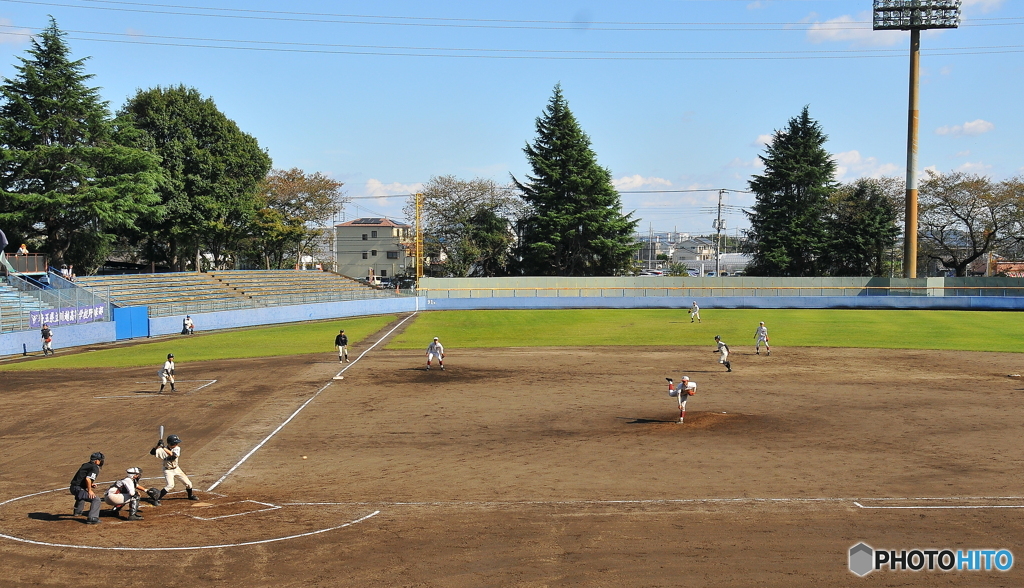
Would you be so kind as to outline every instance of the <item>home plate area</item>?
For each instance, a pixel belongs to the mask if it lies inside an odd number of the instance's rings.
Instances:
[[[320,505],[277,504],[262,497],[224,495],[214,492],[201,492],[199,502],[187,501],[183,492],[169,493],[158,507],[140,501],[141,521],[126,521],[127,512],[116,513],[105,504],[100,515],[101,524],[89,528],[88,544],[81,543],[85,517],[72,515],[73,498],[63,489],[29,495],[0,503],[0,539],[48,547],[112,550],[178,550],[224,548],[283,541],[330,532],[337,532],[379,514],[365,505],[330,504]]]

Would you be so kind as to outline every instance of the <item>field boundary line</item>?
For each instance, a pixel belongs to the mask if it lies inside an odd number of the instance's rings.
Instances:
[[[231,474],[243,464],[265,444],[279,432],[307,406],[333,383],[333,379],[329,381],[312,396],[303,403],[283,422],[266,437],[244,456],[211,486],[207,490],[208,492],[213,490],[218,486]],[[415,316],[418,312],[414,312],[403,319],[396,325],[368,348],[362,352],[359,356],[337,374],[340,375],[359,361],[369,352],[389,336],[407,321]]]

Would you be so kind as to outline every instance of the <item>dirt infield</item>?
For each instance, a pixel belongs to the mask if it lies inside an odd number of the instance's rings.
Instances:
[[[1022,585],[1022,563],[1007,572],[874,572],[861,580],[847,570],[847,549],[861,541],[878,548],[1008,549],[1024,557],[1024,491],[1020,486],[1024,381],[1005,377],[1024,370],[1024,358],[1016,354],[882,350],[774,349],[772,357],[754,356],[752,348],[733,348],[733,373],[725,373],[710,348],[595,348],[448,350],[445,371],[424,371],[421,353],[375,349],[333,381],[339,367],[334,354],[194,363],[179,356],[179,392],[157,396],[156,368],[0,374],[0,557],[4,586],[196,585],[200,586],[809,586]],[[183,438],[181,464],[199,489],[199,504],[173,493],[160,507],[144,506],[145,520],[129,523],[104,510],[101,526],[88,526],[72,514],[67,482],[92,450],[106,452],[103,480],[118,479],[129,466],[142,466],[145,479],[160,475],[159,462],[148,454],[160,425]],[[685,374],[699,383],[682,426],[662,378]]]

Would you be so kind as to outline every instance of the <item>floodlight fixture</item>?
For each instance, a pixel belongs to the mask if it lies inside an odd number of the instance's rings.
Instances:
[[[961,0],[874,0],[873,30],[910,30],[910,78],[908,124],[906,206],[904,234],[904,250],[903,268],[905,278],[917,278],[918,196],[917,167],[919,105],[918,95],[920,71],[920,42],[921,30],[958,28],[960,20]]]
[[[873,25],[873,30],[917,30],[941,28],[957,28],[960,21],[960,14],[961,0],[874,0]]]

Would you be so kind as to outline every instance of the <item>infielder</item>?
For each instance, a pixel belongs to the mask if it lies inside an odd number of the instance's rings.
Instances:
[[[155,498],[155,505],[159,505],[159,501],[163,499],[165,495],[175,487],[174,477],[179,478],[184,484],[188,499],[194,501],[199,499],[194,495],[191,481],[179,466],[178,462],[181,452],[180,446],[181,440],[178,436],[172,434],[167,437],[166,445],[161,438],[150,453],[163,461],[163,469],[166,485]]]
[[[175,371],[174,354],[168,354],[167,359],[159,373],[161,377],[161,384],[159,393],[163,392],[165,385],[169,382],[171,387],[171,391],[175,391],[175,382],[174,377]]]
[[[716,335],[715,340],[717,344],[717,348],[713,352],[722,354],[719,359],[719,363],[724,365],[727,369],[728,372],[731,372],[731,364],[728,360],[729,352],[728,346],[721,340],[720,336]]]
[[[139,482],[142,472],[137,466],[126,469],[127,476],[111,485],[104,496],[104,500],[107,504],[112,506],[115,514],[127,503],[129,507],[128,521],[135,521],[143,519],[138,508],[140,497],[139,491],[145,492],[152,498],[153,494],[150,489],[143,487]]]
[[[692,306],[689,312],[691,317],[691,323],[693,323],[695,319],[700,324],[701,320],[699,313],[700,309],[696,301],[693,301]]]
[[[759,349],[762,342],[764,343],[768,355],[770,356],[770,348],[769,344],[768,331],[763,321],[761,321],[759,326],[756,330],[754,336],[756,340],[756,354],[759,355]]]
[[[445,369],[443,365],[444,349],[438,337],[434,337],[432,342],[429,345],[426,351],[427,361],[427,370],[430,369],[432,359],[436,357],[441,370]]]
[[[677,399],[678,405],[680,412],[679,423],[683,423],[685,416],[685,408],[688,397],[694,395],[697,386],[695,382],[691,382],[688,376],[683,376],[680,382],[676,386],[671,378],[666,378],[669,384],[669,396]]]
[[[348,338],[343,328],[336,337],[335,344],[338,350],[339,359],[339,363],[348,362]]]
[[[95,488],[96,481],[104,462],[104,454],[100,452],[92,453],[88,462],[82,464],[70,483],[69,491],[76,499],[73,512],[76,517],[82,515],[87,505],[90,506],[86,524],[100,524],[99,514],[103,499],[96,495]]]

